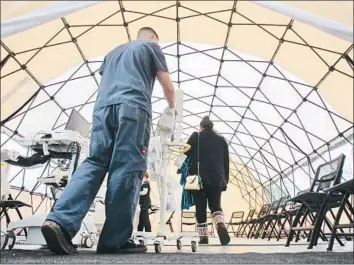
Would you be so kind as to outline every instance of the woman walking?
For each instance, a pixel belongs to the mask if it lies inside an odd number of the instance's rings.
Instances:
[[[197,229],[200,236],[200,244],[208,244],[207,203],[212,214],[213,219],[221,244],[226,245],[231,241],[225,225],[224,216],[221,204],[221,193],[226,190],[229,179],[229,155],[227,142],[224,138],[216,133],[213,129],[213,122],[206,115],[200,123],[200,132],[194,132],[190,137],[187,143],[191,146],[190,150],[186,152],[186,156],[191,157],[192,162],[189,171],[189,175],[196,175],[199,173],[202,181],[202,189],[192,191],[196,207]],[[199,171],[198,170],[198,161],[199,163]]]

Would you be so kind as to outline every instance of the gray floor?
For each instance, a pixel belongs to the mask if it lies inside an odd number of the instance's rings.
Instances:
[[[273,240],[269,241],[249,239],[233,239],[228,246],[221,246],[217,239],[211,239],[209,246],[199,246],[197,253],[192,253],[190,246],[187,241],[182,250],[178,251],[175,245],[170,244],[166,244],[163,249],[161,254],[155,254],[153,245],[148,244],[148,253],[143,254],[125,255],[99,255],[95,254],[95,247],[90,250],[82,250],[77,254],[70,256],[60,256],[52,255],[48,250],[39,250],[37,246],[31,246],[15,245],[15,249],[11,250],[6,250],[1,252],[1,264],[76,264],[160,264],[191,264],[195,263],[204,264],[213,264],[217,263],[222,264],[309,264],[354,264],[353,249],[353,241],[345,243],[345,246],[341,247],[336,244],[333,252],[326,251],[328,242],[319,242],[319,245],[312,250],[308,250],[306,241],[294,243],[288,248],[284,247],[285,241],[282,240],[278,242]]]
[[[117,255],[98,255],[91,251],[81,251],[80,253],[70,256],[55,256],[44,250],[9,250],[1,252],[1,264],[12,264],[16,263],[21,264],[45,264],[73,264],[77,263],[84,264],[119,264],[123,263],[128,264],[188,264],[194,263],[205,264],[215,263],[242,264],[295,264],[353,264],[353,252],[318,252],[296,253],[256,253],[234,254],[209,254],[187,253],[168,253],[154,254],[156,253]]]

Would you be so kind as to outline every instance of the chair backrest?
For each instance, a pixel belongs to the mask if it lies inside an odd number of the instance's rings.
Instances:
[[[262,206],[258,214],[258,217],[260,217],[268,213],[270,209],[271,205],[270,204],[266,204]]]
[[[307,188],[309,189],[306,189],[298,191],[296,195],[300,195],[306,192],[312,191],[311,190],[311,188]]]
[[[273,201],[268,212],[272,213],[276,213],[279,207],[280,200],[275,200],[277,201]]]
[[[251,220],[252,219],[254,215],[256,210],[255,209],[251,209],[248,214],[245,220],[246,221]]]
[[[291,196],[288,195],[284,196],[279,199],[279,203],[278,207],[280,208],[284,208],[284,205],[285,207],[287,201],[290,197]]]
[[[235,211],[237,212],[233,212],[232,215],[232,219],[242,219],[244,215],[244,211]]]
[[[328,162],[321,165],[317,168],[314,180],[311,187],[311,191],[318,192],[319,192],[327,188],[329,188],[340,183],[342,175],[343,167],[345,159],[345,155],[341,154],[340,156]]]
[[[288,209],[290,205],[288,204],[291,202],[287,200],[291,197],[289,195],[285,195],[287,196],[284,196],[279,199],[279,203],[277,211],[277,213],[279,212],[283,212],[287,210],[287,207]]]

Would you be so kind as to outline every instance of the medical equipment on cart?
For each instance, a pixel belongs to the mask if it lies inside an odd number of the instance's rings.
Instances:
[[[29,165],[30,167],[36,164],[42,164],[50,160],[58,160],[58,167],[53,170],[49,175],[38,179],[39,184],[49,185],[54,201],[56,201],[67,184],[78,165],[82,163],[88,153],[88,140],[82,135],[87,135],[89,128],[86,121],[77,111],[73,110],[65,129],[60,131],[42,131],[35,133],[30,133],[25,137],[20,137],[16,134],[13,138],[17,143],[34,151],[36,153],[28,158],[20,156],[15,152],[11,151],[2,152],[0,157],[11,164],[23,167]],[[7,237],[11,237],[14,241],[16,238],[15,231],[24,229],[28,230],[24,244],[35,245],[46,245],[46,242],[41,232],[41,227],[46,218],[46,215],[35,214],[35,215],[9,223],[7,229]],[[96,241],[97,229],[92,216],[95,210],[94,202],[88,213],[84,219],[80,229],[76,236],[71,240],[74,245],[90,248],[94,245]],[[2,128],[2,132],[8,134],[10,133]],[[76,131],[70,130],[75,128],[75,123],[77,126]]]
[[[157,181],[158,183],[160,196],[160,215],[159,230],[157,234],[150,232],[137,232],[133,233],[133,239],[139,241],[140,244],[147,245],[147,240],[154,240],[155,253],[160,253],[164,245],[164,241],[175,241],[177,245],[178,250],[182,249],[182,242],[187,239],[190,240],[192,251],[196,253],[199,239],[199,234],[195,232],[189,232],[174,233],[167,235],[165,228],[168,198],[172,195],[173,199],[173,191],[171,185],[168,184],[168,166],[172,155],[175,151],[181,153],[186,148],[186,144],[180,142],[181,137],[183,110],[183,90],[178,89],[176,92],[176,97],[177,115],[175,118],[175,110],[167,108],[162,114],[158,124],[158,135],[150,140],[148,160],[148,169],[152,181]],[[173,137],[173,135],[175,128],[176,130],[176,136],[173,142],[169,140]]]

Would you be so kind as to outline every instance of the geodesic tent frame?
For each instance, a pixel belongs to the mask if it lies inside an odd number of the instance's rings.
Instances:
[[[353,29],[349,26],[353,13],[343,17],[343,13],[353,9],[345,2],[336,2],[336,6],[318,2],[316,11],[342,23],[335,22],[303,11],[315,11],[311,7],[294,2],[289,4],[270,2],[217,1],[204,3],[184,1],[148,2],[127,1],[105,2],[80,2],[52,3],[48,1],[19,6],[2,19],[1,58],[2,62],[1,77],[2,104],[1,126],[15,133],[21,134],[41,128],[41,123],[35,124],[29,114],[45,106],[55,105],[55,120],[46,124],[46,129],[60,129],[66,122],[71,110],[78,109],[88,118],[91,114],[100,79],[97,73],[103,55],[120,43],[133,40],[138,29],[143,26],[151,26],[157,31],[162,41],[169,41],[162,44],[175,84],[185,90],[184,109],[184,140],[197,128],[200,118],[208,114],[215,123],[215,129],[229,141],[231,157],[231,182],[239,187],[242,196],[253,208],[277,198],[285,193],[291,195],[309,185],[318,164],[325,162],[342,152],[352,155],[353,135],[353,101],[352,97],[353,67]],[[43,193],[48,196],[46,191],[39,192],[38,182],[30,187],[25,185],[26,171],[19,171],[10,178],[13,186],[37,196]],[[156,87],[153,98],[153,130],[162,111],[163,99],[161,89]],[[347,177],[352,175],[352,163],[348,158],[346,166]],[[89,78],[92,84],[81,83],[80,88],[69,85]],[[78,104],[70,104],[70,93],[81,100]],[[47,174],[47,166],[35,174]],[[4,139],[1,147],[6,147],[10,140]],[[192,65],[195,60],[201,60],[200,64]]]

